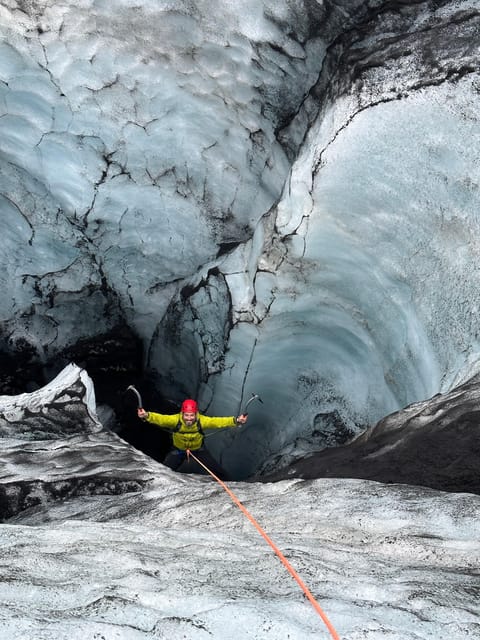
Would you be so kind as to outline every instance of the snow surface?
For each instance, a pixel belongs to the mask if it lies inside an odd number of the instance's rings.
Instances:
[[[7,640],[119,640],[149,640],[153,638],[291,640],[331,638],[326,626],[276,556],[219,485],[209,478],[175,473],[137,451],[100,425],[92,408],[93,386],[86,372],[72,365],[36,394],[0,397],[1,454],[3,466],[9,465],[9,475],[0,481],[1,505],[16,508],[0,526],[0,538],[3,551],[0,563],[0,634]],[[294,479],[271,484],[235,483],[228,485],[269,534],[309,588],[342,640],[462,640],[479,637],[480,496],[448,493],[404,485],[388,485],[360,480],[324,479],[309,481]],[[62,432],[58,415],[65,402],[76,416],[76,433]],[[44,430],[40,433],[28,425],[33,411],[42,413]],[[34,473],[28,473],[28,461],[38,459]],[[21,487],[23,504],[17,495]]]

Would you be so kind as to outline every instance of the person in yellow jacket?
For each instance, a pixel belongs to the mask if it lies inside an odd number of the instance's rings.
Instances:
[[[164,459],[164,463],[173,470],[177,470],[187,457],[187,450],[195,452],[195,456],[209,468],[213,473],[221,478],[226,479],[225,472],[204,446],[205,435],[204,430],[234,427],[247,423],[247,414],[242,414],[237,417],[210,417],[199,413],[196,401],[191,399],[186,399],[182,404],[180,413],[174,414],[161,414],[147,411],[143,408],[138,408],[137,412],[139,418],[157,426],[168,429],[172,432],[173,448]]]

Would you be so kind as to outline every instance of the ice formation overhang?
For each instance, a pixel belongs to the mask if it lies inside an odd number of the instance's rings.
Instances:
[[[234,413],[253,390],[265,400],[251,415],[257,426],[218,442],[216,452],[237,475],[246,475],[301,435],[312,449],[326,444],[314,434],[334,429],[338,441],[400,407],[452,387],[478,371],[478,220],[480,175],[478,109],[479,12],[477,2],[317,2],[224,1],[116,3],[115,16],[107,2],[4,3],[0,9],[0,206],[3,223],[0,315],[2,351],[50,372],[62,367],[72,346],[126,326],[140,336],[146,368],[160,393],[177,402],[185,394],[197,396],[203,408],[214,414]]]

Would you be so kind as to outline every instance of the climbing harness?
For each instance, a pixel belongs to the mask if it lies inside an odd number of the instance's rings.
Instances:
[[[273,550],[283,564],[301,588],[305,595],[321,618],[330,633],[333,640],[340,640],[339,636],[332,624],[306,585],[284,555],[271,539],[265,531],[236,496],[221,479],[217,476],[187,448],[187,458],[190,456],[208,472],[220,485],[253,525]]]

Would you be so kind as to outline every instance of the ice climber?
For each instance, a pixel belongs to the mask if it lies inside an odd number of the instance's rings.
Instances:
[[[162,462],[173,470],[177,470],[187,457],[187,450],[195,452],[195,456],[215,474],[221,478],[226,479],[226,474],[220,465],[207,450],[204,443],[205,435],[204,430],[227,428],[245,424],[247,420],[247,414],[242,414],[237,417],[209,417],[199,413],[197,402],[191,399],[187,399],[182,403],[180,413],[172,414],[161,414],[147,411],[143,408],[138,408],[137,412],[139,418],[150,423],[169,430],[172,434],[173,445],[172,449]]]

